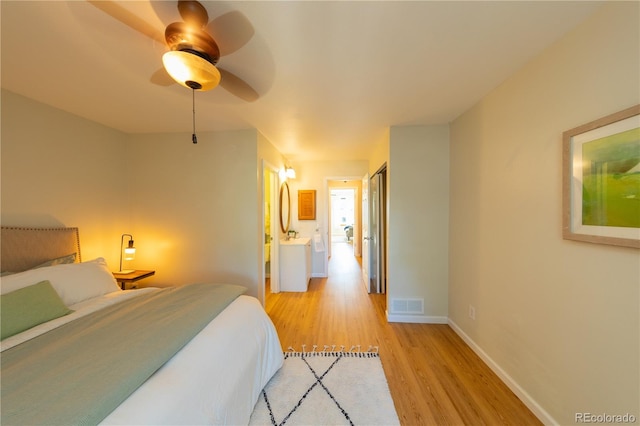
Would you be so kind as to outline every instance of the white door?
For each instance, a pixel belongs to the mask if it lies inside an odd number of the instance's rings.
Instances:
[[[362,182],[362,245],[361,243],[362,251],[362,272],[364,284],[367,292],[371,293],[370,278],[370,269],[369,228],[369,176],[368,174],[363,177]]]

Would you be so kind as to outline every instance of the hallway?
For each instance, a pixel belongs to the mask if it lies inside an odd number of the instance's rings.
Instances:
[[[339,243],[333,245],[328,278],[312,278],[307,292],[267,294],[265,309],[275,324],[284,352],[290,347],[300,352],[303,343],[308,351],[316,344],[321,351],[324,345],[335,345],[338,350],[342,344],[348,350],[355,345],[366,351],[370,345],[379,347],[380,356],[398,415],[403,425],[446,424],[461,425],[490,424],[537,425],[541,424],[529,410],[462,340],[448,325],[387,323],[385,314],[386,294],[367,294],[362,281],[359,259],[354,257],[349,244]]]
[[[364,289],[364,284],[360,282],[362,278],[361,263],[361,257],[354,257],[353,247],[352,243],[347,242],[345,240],[332,243],[331,256],[328,265],[328,274],[331,282],[342,283],[341,285],[346,286],[357,285],[358,281]]]
[[[377,338],[373,329],[367,327],[367,322],[378,322],[376,308],[365,291],[362,283],[360,263],[353,255],[352,246],[345,242],[332,244],[332,256],[328,264],[329,270],[329,278],[312,278],[307,292],[297,293],[282,292],[277,294],[267,293],[265,308],[275,322],[283,328],[277,328],[284,350],[291,346],[300,351],[304,343],[309,348],[315,344],[321,347],[325,345],[376,345]]]

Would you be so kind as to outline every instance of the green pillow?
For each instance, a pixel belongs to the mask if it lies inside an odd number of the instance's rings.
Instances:
[[[52,266],[63,264],[70,264],[75,263],[76,257],[76,253],[73,253],[68,255],[53,259],[50,260],[31,268],[32,269],[33,269]]]
[[[0,318],[1,340],[19,333],[40,324],[63,316],[73,312],[66,307],[57,293],[54,289],[49,281],[47,280],[38,283],[0,296]]]

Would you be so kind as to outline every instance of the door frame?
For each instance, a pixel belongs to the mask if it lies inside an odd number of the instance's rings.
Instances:
[[[386,293],[387,270],[387,223],[386,164],[369,178],[369,197],[370,201],[369,224],[370,237],[369,241],[373,241],[371,248],[371,267],[374,275],[372,278],[372,292],[374,287],[376,293]],[[375,187],[375,192],[370,188]],[[375,221],[371,219],[375,217]]]
[[[362,179],[362,193],[360,201],[362,205],[361,209],[362,239],[362,261],[361,266],[363,283],[368,294],[371,293],[371,286],[370,271],[371,267],[370,250],[370,217],[370,190],[369,186],[370,180],[370,176],[367,172]]]
[[[272,294],[280,292],[279,273],[279,245],[277,217],[279,217],[279,209],[277,196],[280,182],[278,168],[265,160],[262,160],[262,186],[261,190],[262,196],[261,210],[262,214],[262,228],[261,249],[260,247],[262,270],[261,269],[262,281],[262,286],[260,291],[263,295],[262,301],[266,300],[265,287],[266,274],[264,270],[265,260],[265,244],[264,237],[266,233],[265,209],[266,199],[264,177],[267,172],[270,174],[270,195],[269,200],[270,210],[269,214],[270,220],[269,226],[271,230],[270,259],[270,285]]]
[[[330,192],[332,187],[331,184],[332,181],[354,181],[361,182],[363,176],[356,176],[349,175],[345,176],[325,176],[324,191],[326,195],[325,211],[322,232],[324,237],[327,242],[327,246],[325,251],[324,270],[324,276],[328,276],[328,264],[331,253],[331,246],[332,242],[331,235],[331,207]],[[361,218],[356,214],[356,220],[358,220],[358,226],[355,226],[354,233],[354,256],[360,256],[361,246],[362,248],[361,233]],[[345,186],[345,188],[355,188],[354,207],[358,207],[358,203],[361,203],[362,191],[356,184],[352,186]],[[357,244],[356,243],[356,238],[358,239]]]
[[[329,233],[331,234],[332,226],[332,211],[334,207],[332,201],[332,196],[331,192],[335,190],[349,190],[353,191],[354,225],[352,240],[354,255],[359,256],[358,251],[360,250],[360,246],[357,242],[360,237],[359,227],[361,226],[361,220],[357,216],[358,210],[357,205],[360,195],[358,186],[330,186],[328,190],[329,217],[328,224]]]

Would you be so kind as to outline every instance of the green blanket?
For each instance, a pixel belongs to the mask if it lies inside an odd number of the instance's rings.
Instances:
[[[232,285],[193,284],[187,286],[163,289],[138,296],[71,322],[31,340],[9,349],[1,354],[1,425],[61,425],[96,424],[100,422],[169,359],[185,345],[231,302],[247,290],[243,287]]]

